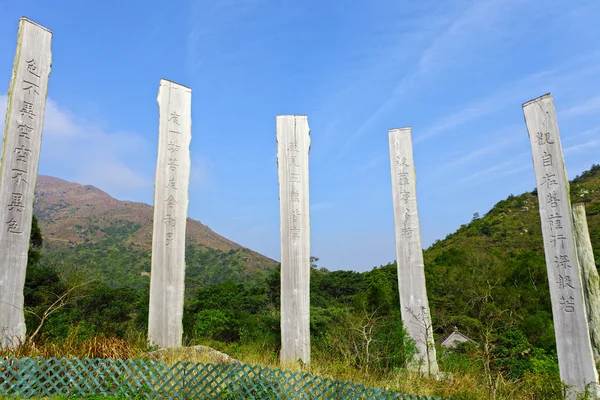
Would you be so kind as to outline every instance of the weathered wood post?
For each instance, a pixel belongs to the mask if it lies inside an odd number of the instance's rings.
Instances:
[[[551,94],[547,94],[523,104],[523,110],[532,149],[538,196],[545,255],[550,291],[559,365],[561,380],[572,388],[567,397],[574,400],[576,392],[583,392],[588,384],[593,393],[598,394],[598,375],[594,363],[581,280],[580,266],[576,251],[571,212],[569,184],[564,162],[553,100]]]
[[[188,191],[190,171],[190,154],[189,147],[191,139],[191,89],[161,78],[158,96],[159,114],[159,134],[158,157],[155,181],[153,237],[150,291],[148,343],[162,347],[180,347],[182,343],[183,328],[182,323],[184,299],[185,259],[185,241],[188,200]]]
[[[591,340],[594,357],[596,361],[600,361],[600,278],[596,268],[592,245],[590,239],[584,203],[575,203],[572,208],[575,238],[577,253],[581,269],[581,275]]]
[[[401,312],[404,326],[410,336],[415,340],[418,351],[418,367],[422,373],[432,376],[437,376],[438,372],[432,325],[425,282],[424,267],[416,193],[416,171],[414,166],[411,133],[411,127],[406,128],[394,129],[389,131],[389,141],[396,242],[397,265]]]
[[[0,166],[0,347],[15,347],[25,339],[24,300],[23,296],[33,209],[34,193],[38,170],[48,82],[52,63],[51,47],[52,31],[25,18],[21,18],[19,25],[16,54],[8,93],[7,108]]]
[[[306,116],[283,115],[277,117],[276,127],[280,210],[281,263],[281,365],[300,362],[310,364],[310,329],[309,306],[310,294],[309,290],[310,274],[310,238],[308,157],[310,146],[309,128]]]

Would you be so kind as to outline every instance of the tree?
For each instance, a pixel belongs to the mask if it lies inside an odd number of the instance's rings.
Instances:
[[[317,266],[317,262],[319,261],[319,258],[314,256],[310,256],[310,264],[311,268],[315,269],[319,266]]]
[[[39,227],[37,219],[34,214],[32,220],[29,249],[28,250],[28,267],[37,263],[40,262],[41,250],[43,243],[43,239],[41,231]]]

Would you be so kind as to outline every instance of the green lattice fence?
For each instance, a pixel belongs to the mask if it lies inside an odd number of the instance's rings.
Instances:
[[[77,397],[92,395],[143,397],[147,398],[198,399],[379,399],[434,400],[430,397],[409,395],[337,380],[302,373],[249,365],[220,365],[178,362],[170,367],[162,361],[106,359],[39,359],[24,358],[0,360],[0,396],[25,398],[63,395]]]

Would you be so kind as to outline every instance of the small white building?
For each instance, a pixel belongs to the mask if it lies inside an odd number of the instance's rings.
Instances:
[[[469,342],[475,342],[469,338],[465,335],[458,331],[457,327],[455,325],[453,332],[437,340],[436,343],[437,343],[447,348],[456,348],[460,343]]]

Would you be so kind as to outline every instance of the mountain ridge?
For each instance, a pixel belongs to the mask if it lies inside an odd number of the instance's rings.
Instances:
[[[45,238],[49,240],[69,240],[75,243],[80,243],[85,237],[85,233],[75,227],[70,219],[85,221],[90,218],[97,218],[110,215],[116,218],[125,218],[128,211],[137,210],[128,216],[133,220],[139,222],[150,222],[149,226],[140,231],[133,239],[133,244],[151,248],[153,212],[153,206],[142,202],[119,200],[93,185],[85,185],[46,175],[40,175],[36,184],[34,212],[40,223]],[[188,217],[186,227],[186,241],[197,241],[203,245],[223,251],[228,251],[232,249],[248,249],[218,234],[199,221]],[[78,200],[81,204],[72,204]]]
[[[123,263],[118,271],[131,277],[150,272],[150,256],[152,245],[153,221],[153,206],[139,202],[117,200],[94,185],[84,185],[45,175],[39,175],[36,185],[34,209],[44,240],[44,248],[50,260],[58,262],[69,261],[79,267],[88,263],[103,264],[108,253],[131,251],[128,257],[132,258],[128,264],[114,256],[117,263]],[[218,234],[200,222],[188,217],[186,225],[186,263],[188,270],[185,275],[195,276],[204,283],[214,283],[229,279],[240,280],[244,277],[252,279],[254,273],[261,275],[271,270],[278,262],[244,247]],[[201,277],[198,268],[202,269],[203,273],[215,273],[215,268],[223,270],[211,279]],[[90,273],[99,268],[88,267]]]

